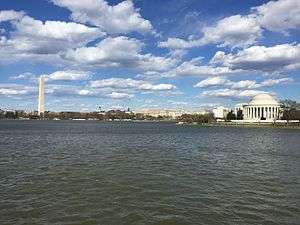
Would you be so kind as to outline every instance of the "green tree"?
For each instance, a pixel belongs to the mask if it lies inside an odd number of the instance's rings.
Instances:
[[[237,118],[237,117],[232,110],[227,114],[226,119],[227,121],[236,120]]]
[[[236,119],[239,120],[243,120],[243,111],[242,110],[238,110],[237,112]]]
[[[289,121],[290,120],[300,120],[300,104],[295,101],[289,100],[288,99],[281,102],[282,106],[282,119]]]

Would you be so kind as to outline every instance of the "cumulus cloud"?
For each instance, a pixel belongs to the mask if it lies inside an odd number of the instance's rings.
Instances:
[[[141,90],[158,91],[173,90],[177,87],[171,84],[159,84],[155,85],[147,83],[141,85],[137,88]]]
[[[107,97],[114,99],[123,99],[130,98],[134,97],[134,95],[126,93],[115,92],[111,92],[113,93],[107,94]]]
[[[125,79],[123,78],[110,78],[108,79],[97,80],[95,81],[91,81],[91,87],[94,88],[110,88],[123,89],[127,89],[136,88],[144,83],[142,82],[144,81],[130,79],[130,78]]]
[[[257,90],[243,90],[225,89],[218,89],[216,90],[211,90],[205,91],[201,93],[201,96],[206,97],[211,97],[230,98],[239,98],[252,97],[258,94],[263,93],[268,93],[268,92]]]
[[[29,79],[33,79],[36,77],[30,72],[26,72],[24,73],[23,73],[16,75],[10,77],[10,79],[15,80],[24,80]]]
[[[260,84],[261,87],[268,87],[278,84],[285,83],[283,84],[289,83],[294,81],[294,79],[292,78],[281,78],[279,79],[269,79],[262,82]]]
[[[255,70],[255,71],[272,72],[281,71],[285,69],[295,69],[300,67],[300,44],[283,44],[270,47],[260,46],[253,46],[243,50],[239,51],[235,54],[230,53],[226,54],[220,51],[216,53],[214,57],[210,60],[212,64],[220,64],[228,67],[234,70],[239,69],[252,71]]]
[[[228,83],[228,80],[224,77],[210,77],[212,78],[208,78],[204,80],[203,80],[195,85],[193,86],[195,87],[199,87],[201,88],[215,86],[220,86],[224,85]]]
[[[218,21],[215,26],[207,26],[202,29],[203,37],[197,40],[185,40],[177,38],[169,38],[167,41],[158,43],[160,47],[175,49],[182,49],[195,47],[202,46],[208,44],[217,44],[223,47],[227,46],[232,47],[246,47],[255,43],[262,35],[262,30],[258,22],[254,16],[250,15],[248,16],[234,15],[223,19]]]
[[[10,21],[14,20],[18,20],[22,18],[25,14],[25,13],[21,11],[7,10],[3,10],[1,11],[0,12],[0,22]]]
[[[204,36],[202,40],[205,43],[211,43],[220,44],[223,48],[224,46],[237,47],[246,47],[256,42],[258,38],[262,36],[262,30],[254,17],[250,15],[248,16],[234,15],[236,16],[227,17],[217,22],[216,26],[208,27],[203,27]]]
[[[147,20],[142,17],[138,9],[135,9],[133,2],[129,0],[123,1],[118,4],[113,6],[109,5],[107,1],[101,0],[84,0],[86,1],[78,0],[51,0],[55,5],[68,8],[72,12],[71,17],[74,21],[91,25],[96,26],[109,33],[128,33],[134,31],[142,33],[154,31],[153,30],[151,23]]]
[[[270,1],[267,3],[257,7],[254,10],[258,20],[263,27],[269,30],[279,32],[287,33],[288,30],[293,29],[300,29],[300,5],[299,0],[279,0],[277,1]]]
[[[58,53],[65,51],[70,48],[74,48],[83,46],[95,39],[103,36],[104,34],[99,28],[89,27],[84,25],[71,22],[55,21],[47,21],[43,22],[32,18],[28,16],[24,16],[10,21],[13,29],[8,36],[1,36],[0,49],[1,60],[17,60],[29,58],[33,58],[40,60],[46,57],[46,59],[52,56],[58,57]]]
[[[233,70],[226,66],[217,66],[203,65],[199,65],[192,60],[184,62],[175,68],[171,70],[164,74],[162,75],[167,77],[186,76],[221,76],[237,74],[242,72],[242,70]]]
[[[90,96],[94,95],[94,92],[90,90],[82,89],[83,90],[79,90],[78,93],[80,96]]]
[[[261,82],[258,82],[254,80],[250,80],[232,81],[228,79],[225,77],[211,77],[201,81],[195,85],[193,86],[196,87],[203,88],[220,86],[229,87],[232,89],[255,89],[265,87],[270,87],[279,84],[284,84],[289,83],[295,81],[291,78],[287,78],[289,77],[284,78],[272,79],[268,79]]]
[[[27,95],[31,94],[35,92],[35,88],[30,86],[14,84],[6,83],[8,84],[0,84],[0,95],[9,96]]]
[[[202,46],[209,44],[216,44],[221,47],[242,48],[248,47],[256,43],[263,35],[264,29],[272,31],[281,32],[287,34],[290,29],[296,30],[300,28],[300,5],[298,0],[280,0],[276,1],[270,1],[267,3],[257,7],[252,8],[252,12],[245,16],[239,15],[234,15],[218,20],[214,25],[202,27],[202,37],[197,39],[187,40],[172,37],[158,44],[159,47],[168,48],[173,50],[176,49],[184,49]]]
[[[59,80],[72,81],[83,80],[87,80],[91,78],[92,76],[93,75],[89,72],[83,71],[71,70],[67,70],[65,71],[57,71],[50,74],[44,75],[43,75],[46,79],[51,80]]]
[[[67,60],[83,65],[95,67],[119,67],[136,68],[141,70],[145,70],[160,71],[167,70],[175,66],[178,60],[162,57],[154,56],[151,54],[141,54],[143,43],[136,39],[123,36],[119,36],[117,37],[109,37],[103,40],[93,47],[83,47],[67,51],[63,57]]]
[[[253,88],[257,88],[259,87],[256,81],[252,80],[240,80],[242,81],[234,82],[228,82],[229,85],[231,85],[231,88],[236,89],[240,89]]]
[[[91,87],[94,88],[103,88],[122,89],[131,90],[152,91],[164,91],[173,90],[177,87],[171,84],[154,84],[144,81],[140,80],[136,80],[129,78],[126,79],[122,78],[108,78],[110,79],[105,79],[101,80],[91,81]]]

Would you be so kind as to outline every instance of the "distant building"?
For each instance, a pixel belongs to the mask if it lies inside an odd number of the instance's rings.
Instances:
[[[168,117],[174,119],[175,119],[180,116],[186,113],[185,111],[168,110],[154,109],[146,109],[142,110],[136,111],[133,113],[142,114],[146,116],[151,116],[156,118],[161,117]]]
[[[230,110],[229,109],[222,106],[220,106],[218,107],[213,109],[213,113],[215,118],[220,119],[222,119],[226,118],[226,117]]]
[[[280,111],[281,106],[279,102],[274,99],[274,97],[268,94],[263,93],[257,95],[247,104],[243,106],[243,110],[244,120],[250,121],[253,122],[258,122],[261,120],[268,121],[272,121],[280,119],[281,115],[281,109]]]

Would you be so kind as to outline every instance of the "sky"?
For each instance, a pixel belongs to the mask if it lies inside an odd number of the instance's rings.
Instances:
[[[94,111],[100,109],[130,109],[134,110],[151,108],[197,110],[212,108],[219,105],[231,107],[238,103],[247,102],[255,95],[261,93],[269,93],[279,100],[288,99],[300,101],[300,0],[279,0],[275,1],[259,0],[150,0],[109,0],[0,0],[0,109],[21,109],[29,111],[37,109],[37,78],[44,75],[46,82],[46,110],[57,111]]]

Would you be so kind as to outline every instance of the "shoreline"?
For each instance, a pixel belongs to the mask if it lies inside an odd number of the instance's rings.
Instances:
[[[226,122],[224,123],[207,123],[197,124],[189,123],[179,124],[177,125],[184,126],[193,126],[212,127],[237,128],[271,128],[278,129],[299,129],[300,131],[300,123],[295,124],[271,124],[263,123],[265,124],[259,123],[261,124],[255,123],[251,123],[239,124],[230,122]]]
[[[200,123],[194,122],[190,123],[184,122],[180,122],[173,120],[112,120],[114,121],[106,120],[70,120],[72,119],[67,120],[63,120],[35,119],[0,119],[0,121],[50,121],[61,122],[59,121],[66,122],[91,122],[114,123],[112,122],[119,123],[169,123],[173,123],[179,126],[190,126],[211,127],[222,127],[227,128],[225,127],[232,128],[232,127],[239,128],[267,128],[292,129],[299,129],[300,131],[300,123],[266,123],[246,123],[224,122],[220,122]]]

